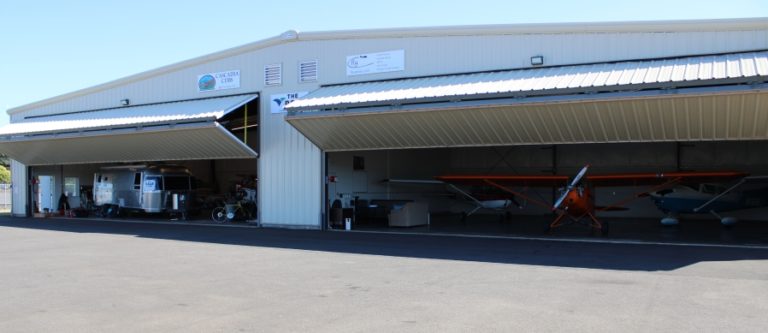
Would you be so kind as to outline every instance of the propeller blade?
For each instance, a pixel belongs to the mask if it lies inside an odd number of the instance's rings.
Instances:
[[[589,165],[585,165],[580,171],[574,178],[571,183],[569,187],[569,189],[574,187],[579,184],[579,183],[581,180],[585,175],[586,174],[589,167]]]
[[[571,190],[579,184],[582,178],[586,175],[589,165],[585,165],[580,171],[573,179],[569,185],[565,189],[563,193],[560,197],[555,203],[552,208],[552,210],[557,210],[562,204]]]
[[[558,209],[562,204],[565,199],[570,192],[570,189],[565,189],[563,193],[555,203],[552,208],[553,211]]]

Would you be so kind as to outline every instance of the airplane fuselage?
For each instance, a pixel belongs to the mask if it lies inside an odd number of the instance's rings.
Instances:
[[[741,193],[731,193],[722,197],[706,206],[701,212],[695,210],[715,197],[719,193],[707,193],[684,185],[680,185],[666,190],[651,193],[650,196],[655,205],[663,212],[675,214],[688,213],[704,213],[712,211],[719,212],[731,211],[746,208]]]

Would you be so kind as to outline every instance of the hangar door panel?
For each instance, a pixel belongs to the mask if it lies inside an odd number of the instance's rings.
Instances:
[[[219,118],[255,99],[257,95],[240,95],[226,97],[113,109],[91,112],[87,111],[58,115],[44,116],[24,122],[10,124],[0,129],[0,152],[28,166],[121,162],[227,159],[255,158],[258,154],[218,122]]]
[[[542,103],[520,104],[512,101],[507,105],[486,106],[482,105],[453,106],[438,109],[416,108],[408,111],[350,112],[294,116],[286,119],[296,128],[325,151],[341,151],[416,148],[592,143],[757,140],[768,140],[768,122],[759,121],[765,117],[764,105],[768,105],[768,90],[751,90],[732,93],[636,97],[618,97],[612,100],[565,101],[554,104]],[[716,114],[715,119],[697,115]],[[718,109],[719,105],[725,105],[726,109]]]
[[[0,143],[0,152],[26,165],[53,165],[120,162],[135,162],[161,160],[229,159],[240,158],[255,158],[257,153],[235,138],[225,129],[215,123],[210,125],[168,130],[135,133],[33,140]]]
[[[581,65],[517,69],[332,85],[325,86],[286,105],[288,122],[325,151],[553,144],[738,140],[768,140],[768,82],[768,50],[714,55],[696,55],[659,59],[648,59]]]

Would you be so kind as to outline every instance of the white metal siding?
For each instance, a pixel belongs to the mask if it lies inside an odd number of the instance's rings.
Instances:
[[[27,167],[19,162],[11,159],[12,192],[12,215],[17,216],[26,216],[26,209],[28,193],[28,180]]]
[[[265,225],[274,225],[311,228],[321,228],[321,215],[323,208],[321,201],[321,197],[323,185],[321,151],[301,134],[285,122],[282,114],[270,114],[269,109],[269,100],[265,98],[262,100],[261,125],[261,149],[259,163],[259,202],[260,221]]]

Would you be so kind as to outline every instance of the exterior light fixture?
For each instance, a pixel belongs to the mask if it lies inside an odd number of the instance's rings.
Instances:
[[[532,66],[539,66],[544,64],[544,60],[543,56],[533,56],[530,58],[530,62]]]
[[[121,101],[120,99],[120,104],[123,106],[128,106],[130,103],[129,99],[122,99]]]
[[[295,30],[288,30],[281,34],[280,37],[283,40],[294,40],[298,38],[298,32]]]

